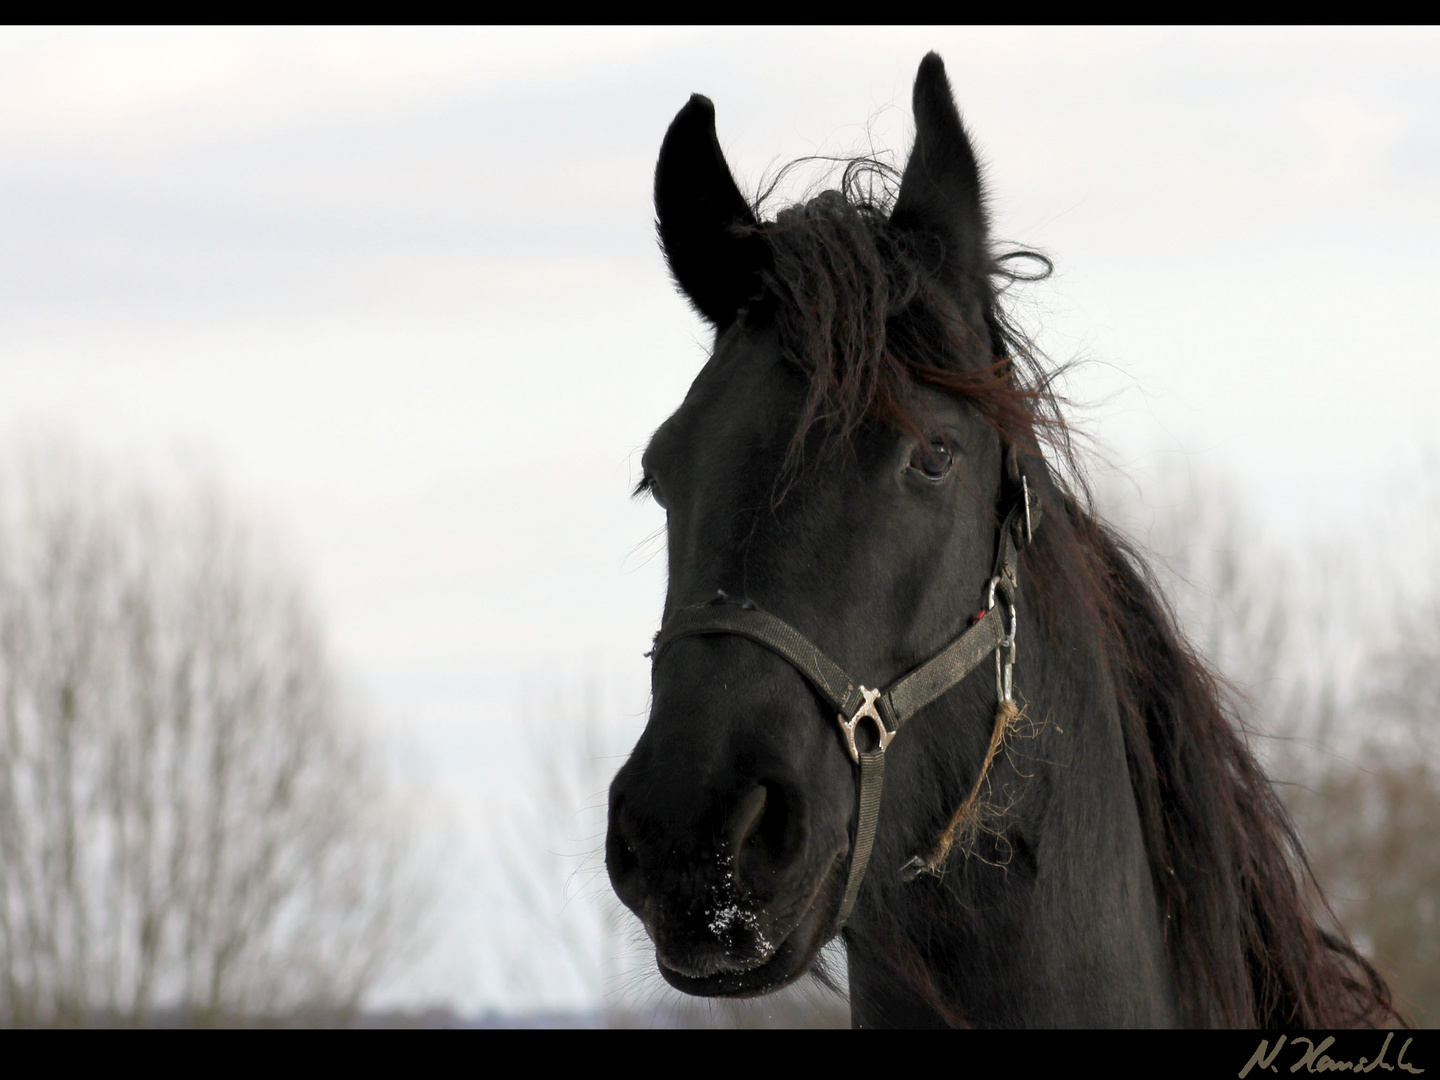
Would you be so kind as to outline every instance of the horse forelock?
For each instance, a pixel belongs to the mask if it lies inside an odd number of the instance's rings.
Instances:
[[[821,452],[842,445],[866,418],[881,418],[917,439],[924,433],[928,417],[914,387],[920,383],[948,391],[975,408],[1009,444],[1035,449],[1037,432],[1059,434],[1063,424],[1048,381],[1029,342],[1018,333],[997,300],[1005,285],[1017,276],[1006,267],[1017,258],[1034,258],[1048,269],[1048,260],[1032,251],[1011,251],[974,268],[959,288],[940,282],[926,262],[932,251],[888,220],[894,197],[893,171],[873,159],[859,158],[848,163],[840,187],[788,207],[754,227],[769,247],[773,263],[762,275],[766,291],[746,311],[750,322],[774,322],[787,357],[809,378],[809,392],[792,441],[787,467],[797,465],[807,436],[817,424],[824,424]]]

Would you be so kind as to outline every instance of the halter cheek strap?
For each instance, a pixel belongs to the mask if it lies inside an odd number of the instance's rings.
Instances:
[[[996,658],[997,692],[1002,704],[1010,702],[1015,633],[1015,600],[1018,590],[1018,557],[1038,525],[1039,507],[1031,501],[1026,480],[1021,476],[1021,495],[1002,523],[985,607],[966,630],[936,655],[881,691],[858,683],[804,635],[784,621],[747,603],[737,604],[723,599],[674,611],[656,637],[651,663],[656,665],[669,645],[684,637],[727,633],[752,640],[780,656],[800,672],[837,714],[847,751],[859,769],[858,816],[846,887],[832,934],[843,928],[856,902],[873,846],[881,800],[886,749],[906,720],[961,682],[992,652]],[[865,720],[876,730],[875,748],[861,751],[855,735]],[[994,755],[995,739],[976,783],[976,792]],[[1007,632],[1003,613],[996,608],[1008,608],[1009,627]],[[906,879],[915,877],[910,861],[905,869]]]

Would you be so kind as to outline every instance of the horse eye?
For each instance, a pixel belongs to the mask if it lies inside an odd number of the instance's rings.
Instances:
[[[666,506],[666,502],[654,477],[646,471],[632,493],[632,497],[639,498],[647,495],[664,510]]]
[[[937,438],[924,445],[917,445],[910,460],[910,468],[918,470],[928,479],[938,481],[948,474],[953,463],[952,451],[945,442]]]

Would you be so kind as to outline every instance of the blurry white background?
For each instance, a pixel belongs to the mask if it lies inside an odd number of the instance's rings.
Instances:
[[[720,138],[743,189],[802,154],[908,151],[910,82],[926,50],[943,55],[967,125],[987,162],[996,237],[1049,252],[1057,275],[1019,294],[1019,315],[1055,360],[1084,359],[1066,383],[1079,422],[1118,469],[1145,477],[1173,467],[1233,477],[1258,531],[1282,547],[1368,531],[1409,498],[1435,438],[1440,366],[1440,33],[1433,30],[392,29],[8,30],[0,32],[0,437],[75,440],[89,453],[164,477],[178,470],[213,475],[282,538],[311,584],[337,660],[405,772],[425,784],[427,813],[450,864],[431,959],[385,989],[375,1003],[412,1007],[443,1001],[463,1011],[593,1007],[596,987],[544,928],[605,883],[558,872],[571,897],[519,898],[501,869],[521,837],[513,817],[541,782],[529,731],[568,711],[599,710],[609,753],[624,752],[644,724],[647,646],[664,593],[663,512],[628,498],[647,436],[680,401],[706,354],[707,332],[673,290],[654,242],[650,179],[661,136],[692,90],[714,99]],[[571,820],[572,850],[597,843],[602,815]]]

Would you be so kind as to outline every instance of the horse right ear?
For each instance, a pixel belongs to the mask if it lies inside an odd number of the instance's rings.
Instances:
[[[916,128],[915,143],[905,168],[890,223],[915,237],[935,272],[952,286],[964,290],[970,282],[985,283],[992,268],[987,239],[988,229],[980,171],[969,137],[964,129],[942,59],[933,51],[923,58],[914,86],[913,109]]]
[[[737,186],[717,141],[713,103],[703,95],[694,94],[673,120],[663,142],[656,170],[655,199],[659,239],[674,278],[699,313],[721,331],[733,321],[740,307],[761,291],[761,273],[770,263],[769,251],[762,238],[751,230],[758,222]]]

